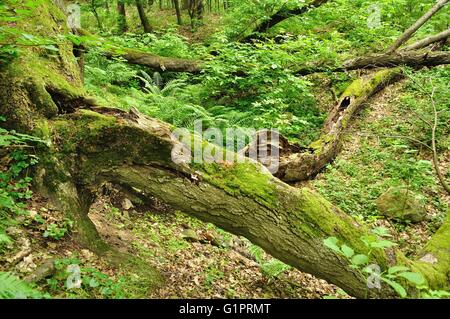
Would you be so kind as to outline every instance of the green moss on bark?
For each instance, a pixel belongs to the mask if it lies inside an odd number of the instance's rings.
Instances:
[[[270,181],[274,178],[268,173],[263,172],[256,164],[248,162],[249,163],[243,163],[223,164],[217,163],[194,165],[194,168],[203,172],[202,177],[208,182],[223,190],[233,196],[245,196],[253,199],[259,203],[271,208],[278,207],[279,201],[275,184]]]

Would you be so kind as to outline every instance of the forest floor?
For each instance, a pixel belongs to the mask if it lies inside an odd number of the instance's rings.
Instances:
[[[13,270],[25,277],[36,270],[47,259],[58,259],[60,267],[51,278],[39,283],[39,287],[54,297],[165,298],[350,298],[342,290],[324,281],[286,266],[263,253],[257,254],[258,250],[248,241],[181,213],[170,211],[157,204],[152,209],[135,207],[119,193],[110,189],[107,196],[101,195],[91,209],[89,216],[105,241],[121,253],[138,257],[142,262],[138,271],[125,267],[115,265],[76,244],[71,234],[59,238],[54,234],[42,236],[52,223],[67,228],[64,216],[43,199],[35,196],[28,204],[30,215],[19,218],[17,225],[7,230],[12,237],[20,237],[0,260],[0,270]],[[368,108],[358,116],[348,133],[342,151],[334,163],[329,165],[315,180],[306,184],[322,193],[345,211],[369,225],[387,227],[403,250],[413,255],[428,239],[439,222],[439,212],[433,204],[427,207],[430,222],[405,225],[386,220],[370,213],[371,204],[382,189],[374,192],[368,177],[375,180],[382,178],[375,173],[383,165],[382,161],[360,160],[382,148],[379,137],[374,136],[387,119],[402,121],[398,113],[396,97],[401,95],[402,82],[379,94],[369,102]],[[79,289],[64,289],[66,276],[59,276],[57,272],[74,263],[80,266],[82,275],[89,280]],[[152,269],[157,269],[162,276],[162,280],[143,274],[147,270],[151,273]],[[438,195],[448,203],[450,199],[441,191]],[[449,166],[449,157],[442,164],[444,168]]]
[[[289,269],[271,277],[263,272],[260,265],[251,254],[251,244],[245,239],[217,229],[214,225],[204,223],[179,212],[161,211],[156,213],[132,208],[128,209],[114,207],[111,203],[111,197],[101,196],[92,207],[89,216],[96,226],[103,239],[112,247],[124,255],[132,255],[142,260],[139,267],[158,270],[162,276],[162,281],[142,274],[146,269],[136,270],[109,262],[107,258],[99,258],[92,252],[79,246],[70,234],[59,240],[44,238],[43,234],[50,224],[54,223],[60,225],[64,224],[64,215],[43,199],[35,196],[28,206],[31,214],[20,221],[27,226],[13,226],[8,229],[10,235],[22,238],[0,261],[0,270],[14,271],[25,278],[36,271],[45,261],[55,259],[65,267],[74,263],[81,267],[82,276],[97,279],[99,286],[91,287],[90,282],[79,289],[64,289],[66,276],[58,274],[58,268],[50,279],[39,282],[38,287],[58,298],[112,297],[141,298],[329,298],[349,298],[342,290],[310,275],[294,269]],[[270,256],[264,256],[264,260],[271,261]],[[38,215],[41,222],[36,222]]]

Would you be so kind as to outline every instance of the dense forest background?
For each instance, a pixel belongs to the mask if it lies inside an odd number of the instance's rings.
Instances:
[[[449,100],[448,1],[370,0],[204,0],[32,1],[0,0],[0,202],[0,297],[77,298],[448,298],[450,254],[449,180],[450,176]],[[204,130],[217,127],[224,135],[229,127],[245,134],[252,130],[278,128],[285,144],[281,151],[281,171],[269,177],[251,166],[206,165],[176,166],[166,163],[167,130],[177,126],[192,132],[200,119]],[[404,34],[434,6],[436,10],[408,36]],[[230,152],[242,152],[242,147],[231,145]],[[366,288],[365,283],[375,278],[375,287]],[[343,106],[344,97],[350,97],[350,104]]]

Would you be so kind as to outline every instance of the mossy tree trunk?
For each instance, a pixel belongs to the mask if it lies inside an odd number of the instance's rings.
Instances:
[[[286,182],[296,182],[310,179],[317,175],[322,169],[336,157],[340,150],[342,141],[342,137],[350,123],[353,116],[366,104],[367,100],[380,90],[391,83],[402,77],[402,70],[397,68],[378,71],[373,74],[361,77],[354,81],[343,93],[339,101],[330,112],[323,126],[321,134],[318,139],[310,144],[308,148],[296,153],[289,153],[280,157],[280,166],[276,176]],[[349,97],[349,104],[343,107],[344,99]]]
[[[172,150],[181,143],[172,136],[172,126],[136,113],[128,113],[112,108],[101,108],[85,96],[72,44],[60,38],[58,55],[48,55],[44,48],[32,48],[23,51],[19,58],[0,69],[0,113],[8,118],[7,127],[38,136],[48,141],[48,146],[40,145],[37,149],[40,162],[36,170],[35,179],[38,191],[47,197],[74,219],[79,240],[83,244],[100,253],[108,252],[108,247],[101,240],[87,213],[97,191],[103,183],[110,182],[125,188],[149,201],[156,197],[173,207],[239,235],[246,237],[275,257],[301,270],[315,275],[339,286],[352,295],[358,297],[392,297],[394,292],[384,284],[380,290],[367,288],[365,276],[349,266],[348,259],[323,246],[323,240],[332,235],[361,253],[367,253],[367,249],[361,239],[367,230],[316,193],[306,188],[301,189],[293,188],[274,177],[259,164],[250,160],[237,164],[222,163],[208,164],[177,164],[172,161]],[[432,288],[447,285],[450,261],[448,251],[450,240],[447,236],[450,217],[422,253],[432,257],[422,261],[412,261],[407,259],[396,249],[374,253],[372,262],[380,265],[383,269],[398,262],[423,271]],[[64,15],[48,0],[37,9],[32,22],[19,25],[26,31],[54,37],[67,32]]]

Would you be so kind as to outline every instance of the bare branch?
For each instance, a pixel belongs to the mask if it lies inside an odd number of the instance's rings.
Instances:
[[[434,87],[431,94],[431,98],[434,116],[434,122],[432,128],[432,142],[433,160],[434,166],[439,180],[441,184],[447,192],[448,193],[450,194],[450,188],[446,182],[446,180],[441,171],[439,165],[439,161],[437,152],[436,141],[436,132],[438,124],[438,114],[434,98],[435,89]]]
[[[444,40],[450,37],[450,28],[440,33],[423,39],[403,48],[402,51],[409,51],[423,48],[433,43],[439,42]]]
[[[411,38],[414,33],[422,26],[435,14],[449,2],[450,0],[439,0],[429,11],[418,20],[398,38],[394,44],[388,49],[387,53],[392,53],[396,51],[401,45]]]

